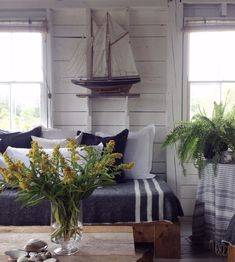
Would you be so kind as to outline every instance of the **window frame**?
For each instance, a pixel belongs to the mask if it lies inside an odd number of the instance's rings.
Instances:
[[[48,63],[48,56],[50,53],[48,49],[48,39],[47,29],[46,31],[44,27],[46,22],[42,22],[43,27],[40,31],[40,27],[38,30],[33,28],[32,27],[30,31],[30,26],[27,31],[27,27],[26,25],[26,30],[20,30],[16,29],[15,32],[24,33],[26,32],[31,33],[29,32],[35,33],[33,32],[41,33],[42,45],[42,72],[43,76],[42,81],[40,84],[41,85],[40,89],[40,121],[39,125],[46,126],[44,127],[49,127],[50,125],[49,120],[50,120],[49,101],[49,96],[48,94],[50,93],[48,85],[48,77],[49,77],[47,73]],[[23,83],[35,83],[32,81],[27,82],[21,81],[3,81],[2,84],[5,84],[11,86],[12,84]],[[11,28],[9,31],[0,28],[0,32],[14,32],[14,29]],[[12,16],[11,21],[17,20],[17,19],[13,17]],[[10,130],[12,127],[10,122],[10,124]],[[10,102],[12,98],[10,96]]]
[[[211,80],[200,81],[202,80],[196,81],[189,81],[189,39],[190,33],[194,32],[196,31],[185,31],[183,35],[184,40],[183,41],[183,101],[182,116],[184,121],[186,121],[190,120],[190,111],[191,107],[190,102],[191,95],[190,90],[191,92],[190,84],[202,84],[213,83],[217,84],[221,86],[225,83],[234,83],[235,85],[235,79],[234,81],[224,80]],[[212,32],[216,30],[207,30],[208,32]],[[228,31],[226,30],[222,30],[223,31]],[[221,30],[217,30],[217,31],[221,31]]]

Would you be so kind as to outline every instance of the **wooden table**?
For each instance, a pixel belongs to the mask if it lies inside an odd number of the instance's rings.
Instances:
[[[117,226],[85,226],[84,229],[83,239],[80,243],[80,251],[72,256],[62,256],[58,257],[58,262],[77,262],[79,256],[79,262],[111,262],[132,262],[136,261],[133,236],[132,227],[126,226],[121,227]],[[4,251],[12,249],[21,249],[29,239],[34,238],[40,239],[45,241],[49,244],[49,249],[53,248],[54,244],[50,242],[50,228],[42,226],[28,227],[0,227],[0,262],[7,261],[7,256],[4,255]]]

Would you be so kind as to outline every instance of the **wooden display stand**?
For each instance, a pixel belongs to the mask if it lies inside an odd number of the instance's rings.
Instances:
[[[180,258],[181,250],[180,227],[179,222],[175,223],[168,221],[155,221],[157,222],[147,223],[133,224],[134,241],[138,243],[139,242],[152,242],[154,245],[154,257],[163,258]]]
[[[235,262],[235,246],[229,245],[228,248],[227,262]]]

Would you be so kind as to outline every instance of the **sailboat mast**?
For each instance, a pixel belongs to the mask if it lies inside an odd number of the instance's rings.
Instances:
[[[107,68],[108,74],[108,78],[111,78],[111,41],[110,36],[109,19],[109,14],[107,11],[107,18],[106,22],[107,20],[106,29],[106,55],[107,53],[106,58]]]

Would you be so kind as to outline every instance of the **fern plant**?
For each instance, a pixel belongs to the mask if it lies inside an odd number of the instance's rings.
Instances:
[[[221,158],[221,153],[229,148],[235,153],[235,107],[233,107],[231,111],[227,113],[225,112],[226,104],[218,103],[215,102],[211,119],[206,115],[205,111],[201,111],[193,117],[191,121],[180,122],[171,132],[166,138],[162,145],[163,148],[176,143],[177,152],[184,174],[187,174],[183,164],[186,162],[192,161],[194,165],[198,170],[200,174],[206,163],[206,159],[209,159],[214,165],[215,170]]]

